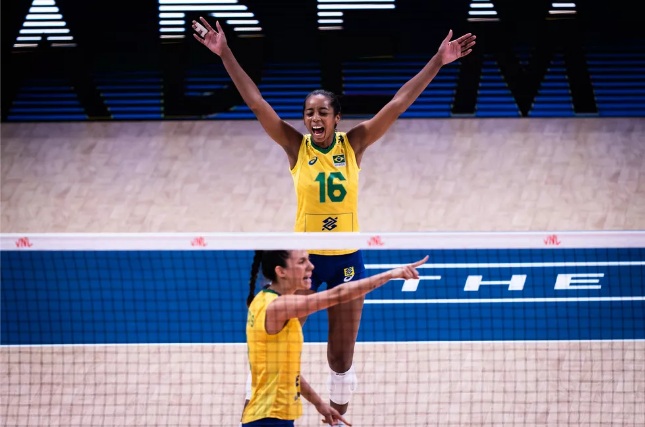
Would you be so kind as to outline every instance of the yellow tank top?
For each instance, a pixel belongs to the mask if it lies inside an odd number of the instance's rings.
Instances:
[[[280,296],[273,291],[264,289],[256,296],[249,307],[246,327],[248,355],[252,377],[252,391],[251,398],[243,413],[242,422],[246,423],[265,418],[275,418],[287,420],[294,420],[300,417],[302,413],[302,407],[300,395],[300,364],[303,341],[302,329],[298,319],[290,319],[279,333],[271,335],[266,332],[265,326],[266,310],[269,304]]]
[[[299,232],[358,232],[358,193],[360,168],[358,166],[354,152],[348,141],[346,133],[336,131],[333,143],[327,148],[318,147],[311,140],[311,134],[304,135],[300,147],[296,164],[291,171],[297,199],[296,221],[294,231]],[[343,250],[310,250],[313,254],[336,255],[355,252],[356,248]]]

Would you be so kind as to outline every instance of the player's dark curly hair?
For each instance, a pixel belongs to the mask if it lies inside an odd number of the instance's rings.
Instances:
[[[249,293],[247,297],[247,307],[250,305],[254,298],[255,294],[255,285],[257,280],[257,276],[261,266],[263,276],[271,282],[276,281],[275,266],[287,267],[287,260],[290,256],[290,251],[282,250],[268,251],[256,250],[254,256],[251,269],[251,275],[249,283]]]
[[[341,104],[338,96],[333,92],[322,89],[318,89],[309,93],[305,98],[303,105],[303,115],[305,110],[307,100],[312,96],[317,95],[322,95],[326,97],[330,100],[330,103],[335,115],[337,114],[341,114]]]

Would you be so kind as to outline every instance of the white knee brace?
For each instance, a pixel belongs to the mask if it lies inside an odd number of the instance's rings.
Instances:
[[[331,369],[328,381],[328,386],[330,394],[330,400],[336,404],[343,405],[348,403],[352,394],[356,389],[358,384],[356,375],[352,365],[348,371],[344,373],[337,373],[332,370]]]

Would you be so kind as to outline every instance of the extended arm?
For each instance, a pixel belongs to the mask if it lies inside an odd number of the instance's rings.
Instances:
[[[268,306],[266,318],[267,330],[280,330],[286,321],[292,318],[300,318],[334,305],[352,300],[364,295],[388,282],[389,280],[397,278],[410,279],[419,277],[416,268],[427,261],[428,255],[426,257],[414,263],[371,276],[363,279],[346,283],[325,291],[309,295],[285,295],[275,300]]]
[[[257,86],[238,62],[227,43],[225,35],[218,21],[216,23],[217,30],[213,29],[204,18],[199,17],[206,31],[202,37],[198,22],[193,21],[193,28],[196,32],[193,37],[220,57],[226,70],[247,106],[252,110],[269,136],[285,150],[291,165],[295,165],[302,136],[294,127],[282,120],[268,102],[262,96]]]
[[[451,41],[452,29],[442,42],[437,52],[419,72],[399,89],[391,100],[372,118],[359,124],[348,132],[348,138],[355,152],[359,162],[366,148],[382,137],[400,115],[407,110],[426,88],[437,74],[442,66],[471,53],[476,37],[469,32],[455,40]]]

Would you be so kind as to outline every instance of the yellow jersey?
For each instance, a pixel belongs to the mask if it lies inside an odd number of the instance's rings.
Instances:
[[[272,335],[268,334],[265,327],[266,311],[270,303],[280,296],[272,290],[264,289],[256,295],[249,308],[246,329],[249,362],[252,378],[251,398],[243,413],[242,423],[247,423],[265,418],[276,418],[286,420],[294,420],[300,417],[302,413],[302,407],[300,395],[300,372],[301,354],[304,340],[301,325],[298,319],[290,319],[279,333]]]
[[[299,232],[358,232],[358,205],[359,169],[355,155],[345,132],[336,132],[332,144],[326,148],[319,147],[311,141],[311,134],[304,135],[300,147],[296,164],[291,170],[297,201],[297,207],[294,231]],[[314,254],[333,255],[348,254],[356,251],[356,249],[347,249],[343,250],[314,250],[308,251]]]

